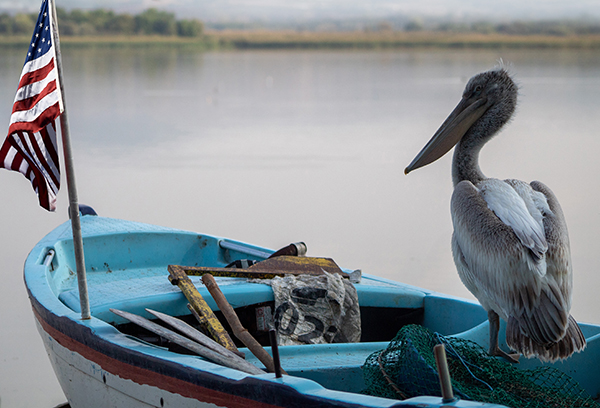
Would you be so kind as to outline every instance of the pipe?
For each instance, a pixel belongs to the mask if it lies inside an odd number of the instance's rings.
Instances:
[[[451,380],[448,367],[445,349],[443,344],[438,344],[433,348],[439,377],[442,396],[442,403],[449,403],[455,401]]]

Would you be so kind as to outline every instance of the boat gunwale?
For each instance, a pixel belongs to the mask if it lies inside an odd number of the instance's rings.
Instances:
[[[272,374],[253,376],[214,364],[199,357],[182,355],[139,342],[132,346],[134,341],[108,323],[95,317],[83,322],[78,314],[61,302],[50,287],[47,276],[50,266],[43,265],[43,252],[62,234],[64,239],[63,224],[51,232],[32,249],[25,263],[24,278],[36,320],[44,332],[60,344],[81,355],[104,370],[103,364],[112,364],[107,372],[118,375],[128,372],[134,382],[147,380],[149,385],[164,389],[170,387],[167,391],[183,395],[188,392],[190,397],[200,401],[212,397],[211,403],[223,403],[231,407],[246,406],[250,403],[254,406],[266,406],[290,407],[307,405],[318,406],[356,407],[360,406],[381,407],[400,406],[404,407],[441,406],[426,397],[419,397],[404,401],[393,400],[347,392],[330,390],[309,379],[291,376],[275,379]],[[441,294],[382,278],[365,275],[368,279],[398,288],[418,291],[423,294],[423,303],[445,301],[477,308],[481,308],[476,302]],[[477,403],[481,407],[499,407],[498,405]],[[465,400],[454,406],[471,406]],[[50,340],[43,337],[45,344]],[[424,405],[420,401],[430,401]]]
[[[199,357],[179,354],[141,343],[132,345],[133,341],[110,324],[93,316],[88,320],[81,320],[79,314],[62,303],[51,289],[46,275],[50,267],[43,265],[44,252],[61,236],[63,241],[68,230],[63,223],[41,240],[31,251],[24,265],[24,280],[36,320],[44,332],[60,344],[77,353],[102,368],[107,365],[119,368],[119,372],[133,376],[132,380],[161,388],[168,384],[181,381],[192,386],[197,391],[191,392],[189,387],[172,387],[168,391],[184,395],[186,391],[192,399],[212,398],[211,403],[227,402],[228,406],[260,406],[294,407],[307,404],[346,407],[372,406],[385,407],[397,405],[409,406],[413,405],[393,400],[347,392],[330,390],[309,379],[291,376],[276,380],[272,374],[254,376],[214,364]],[[240,403],[231,400],[232,396],[240,399]],[[397,282],[385,282],[397,287]]]

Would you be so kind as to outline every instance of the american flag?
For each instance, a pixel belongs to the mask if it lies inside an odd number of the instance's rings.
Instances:
[[[60,185],[60,169],[57,151],[56,128],[55,120],[62,112],[62,101],[56,64],[56,53],[53,42],[49,0],[43,0],[40,12],[23,69],[14,102],[7,138],[0,149],[0,167],[20,172],[31,181],[33,187],[38,195],[40,205],[51,212],[56,209],[56,198]]]

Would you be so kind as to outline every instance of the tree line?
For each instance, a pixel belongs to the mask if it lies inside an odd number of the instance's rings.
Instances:
[[[69,11],[57,7],[57,14],[60,34],[67,36],[121,35],[153,35],[191,37],[198,37],[202,35],[204,28],[202,22],[196,19],[190,19],[176,20],[175,14],[153,8],[148,9],[136,15],[124,14],[118,14],[111,10],[99,9],[87,11],[76,9]],[[20,13],[13,16],[3,12],[0,16],[0,35],[30,35],[37,20],[37,13],[26,14]]]
[[[467,33],[523,35],[542,35],[559,36],[600,34],[600,22],[590,19],[572,20],[492,22],[488,21],[466,22],[457,22],[416,18],[411,19],[406,16],[397,16],[388,20],[362,20],[316,21],[299,24],[290,23],[267,26],[257,23],[236,25],[220,24],[213,24],[212,28],[217,30],[229,28],[236,29],[258,29],[313,31],[324,31],[407,32],[423,31],[434,32]],[[193,37],[201,37],[204,32],[204,24],[196,19],[187,19],[177,20],[175,14],[153,8],[148,9],[136,15],[117,13],[107,9],[84,10],[76,9],[69,11],[58,7],[57,11],[61,35],[69,36],[136,35],[151,35]],[[0,36],[13,35],[31,35],[38,13],[21,13],[14,15],[3,13],[0,17]]]
[[[591,20],[554,20],[532,21],[493,22],[487,21],[465,22],[451,22],[447,21],[435,22],[424,21],[421,19],[413,19],[397,25],[384,22],[379,24],[376,29],[378,31],[389,29],[398,29],[401,31],[425,31],[459,33],[503,34],[512,35],[542,35],[557,36],[580,35],[600,34],[600,22]]]

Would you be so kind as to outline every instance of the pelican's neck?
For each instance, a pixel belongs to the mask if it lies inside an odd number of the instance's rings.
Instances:
[[[472,138],[464,137],[457,145],[455,148],[452,165],[452,175],[454,187],[463,180],[469,180],[475,185],[486,179],[479,166],[479,153],[483,144],[473,143]]]
[[[469,180],[475,185],[486,179],[479,166],[478,160],[480,150],[510,119],[515,109],[517,101],[517,87],[508,74],[502,69],[498,71],[491,71],[481,75],[496,76],[495,80],[486,82],[487,86],[485,93],[486,103],[489,107],[472,125],[464,134],[455,148],[452,169],[453,182],[455,186],[463,180]],[[477,80],[481,80],[481,77],[473,77]]]

